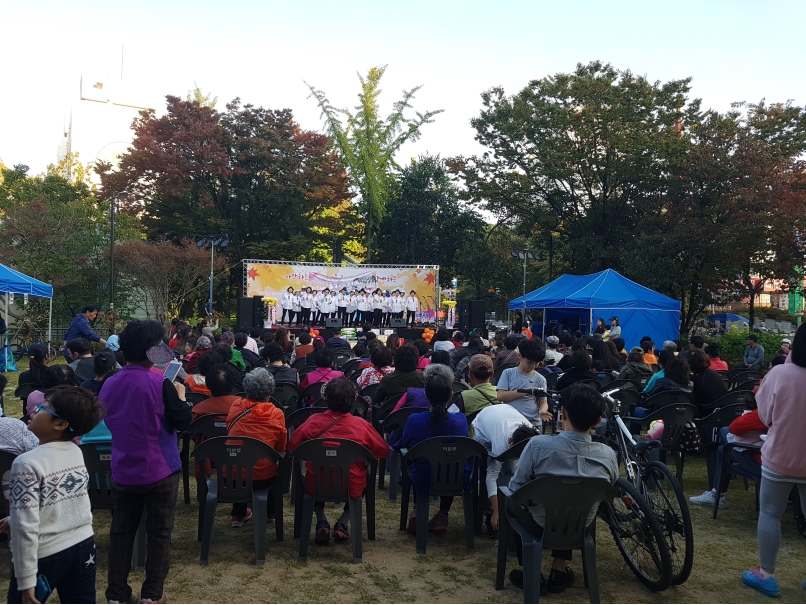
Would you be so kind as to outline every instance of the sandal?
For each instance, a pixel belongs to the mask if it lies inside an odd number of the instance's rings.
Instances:
[[[334,526],[333,536],[336,541],[346,541],[350,538],[346,524],[340,522],[336,522]]]
[[[315,538],[315,543],[320,544],[327,544],[330,540],[330,526],[328,521],[324,520],[317,523],[316,527]]]

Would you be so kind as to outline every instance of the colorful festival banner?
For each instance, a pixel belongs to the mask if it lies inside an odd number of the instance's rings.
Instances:
[[[317,291],[328,289],[355,291],[366,290],[371,292],[378,288],[385,292],[402,291],[407,295],[414,289],[419,302],[417,318],[424,322],[434,322],[439,301],[435,297],[438,285],[438,267],[393,266],[358,266],[348,267],[298,263],[284,263],[277,261],[244,260],[245,296],[253,296],[272,297],[280,300],[289,286],[297,290],[309,287]]]

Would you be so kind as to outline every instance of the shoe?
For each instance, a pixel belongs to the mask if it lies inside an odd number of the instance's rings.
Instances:
[[[523,571],[520,569],[512,569],[509,575],[509,578],[512,585],[519,589],[523,590]],[[541,573],[540,576],[540,596],[546,596],[547,593],[545,576]]]
[[[566,567],[566,571],[562,572],[552,569],[549,576],[547,586],[548,592],[555,593],[562,593],[567,588],[572,587],[574,580],[574,573],[570,567]]]
[[[416,535],[416,515],[412,513],[408,520],[408,524],[406,530],[408,534]]]
[[[714,504],[716,495],[714,491],[710,490],[706,490],[702,495],[690,497],[689,499],[691,503],[712,508]],[[721,510],[728,508],[728,504],[724,496],[721,495],[718,508]]]
[[[333,537],[337,542],[343,542],[349,540],[350,538],[347,527],[344,523],[336,522],[334,526]]]
[[[494,540],[498,538],[498,531],[492,527],[491,522],[491,515],[485,515],[485,523],[487,531],[488,538],[492,539]]]
[[[167,598],[164,594],[159,600],[153,600],[149,598],[144,598],[139,600],[139,603],[144,604],[163,604],[167,603]]]
[[[245,522],[249,521],[252,517],[252,510],[247,507],[247,514],[243,517],[232,516],[232,521],[231,526],[235,528],[239,528],[243,526]]]
[[[432,518],[428,523],[428,529],[429,533],[438,534],[443,534],[447,532],[448,528],[448,517],[438,512]]]
[[[327,544],[330,540],[330,526],[326,519],[317,523],[316,527],[315,536],[315,543],[320,544]]]
[[[760,567],[759,565],[755,571],[745,571],[742,575],[742,580],[744,584],[754,589],[767,596],[774,597],[779,596],[779,589],[777,580],[774,576],[762,579],[760,575]]]

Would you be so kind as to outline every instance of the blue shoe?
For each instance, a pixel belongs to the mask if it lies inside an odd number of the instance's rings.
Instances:
[[[762,579],[759,574],[760,566],[754,571],[745,571],[742,575],[742,579],[744,584],[754,589],[767,596],[774,597],[779,597],[779,590],[777,578],[773,577]]]

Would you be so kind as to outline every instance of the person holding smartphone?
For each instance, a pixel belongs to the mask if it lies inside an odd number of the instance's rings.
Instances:
[[[547,384],[545,378],[536,370],[539,364],[544,360],[545,354],[542,343],[535,339],[522,339],[517,347],[522,359],[517,367],[504,370],[497,384],[497,397],[499,401],[511,405],[531,422],[536,425],[541,421],[551,421],[552,415],[548,409],[548,403],[545,395],[537,395],[536,391],[547,391]],[[535,394],[520,392],[524,390],[532,390]]]

